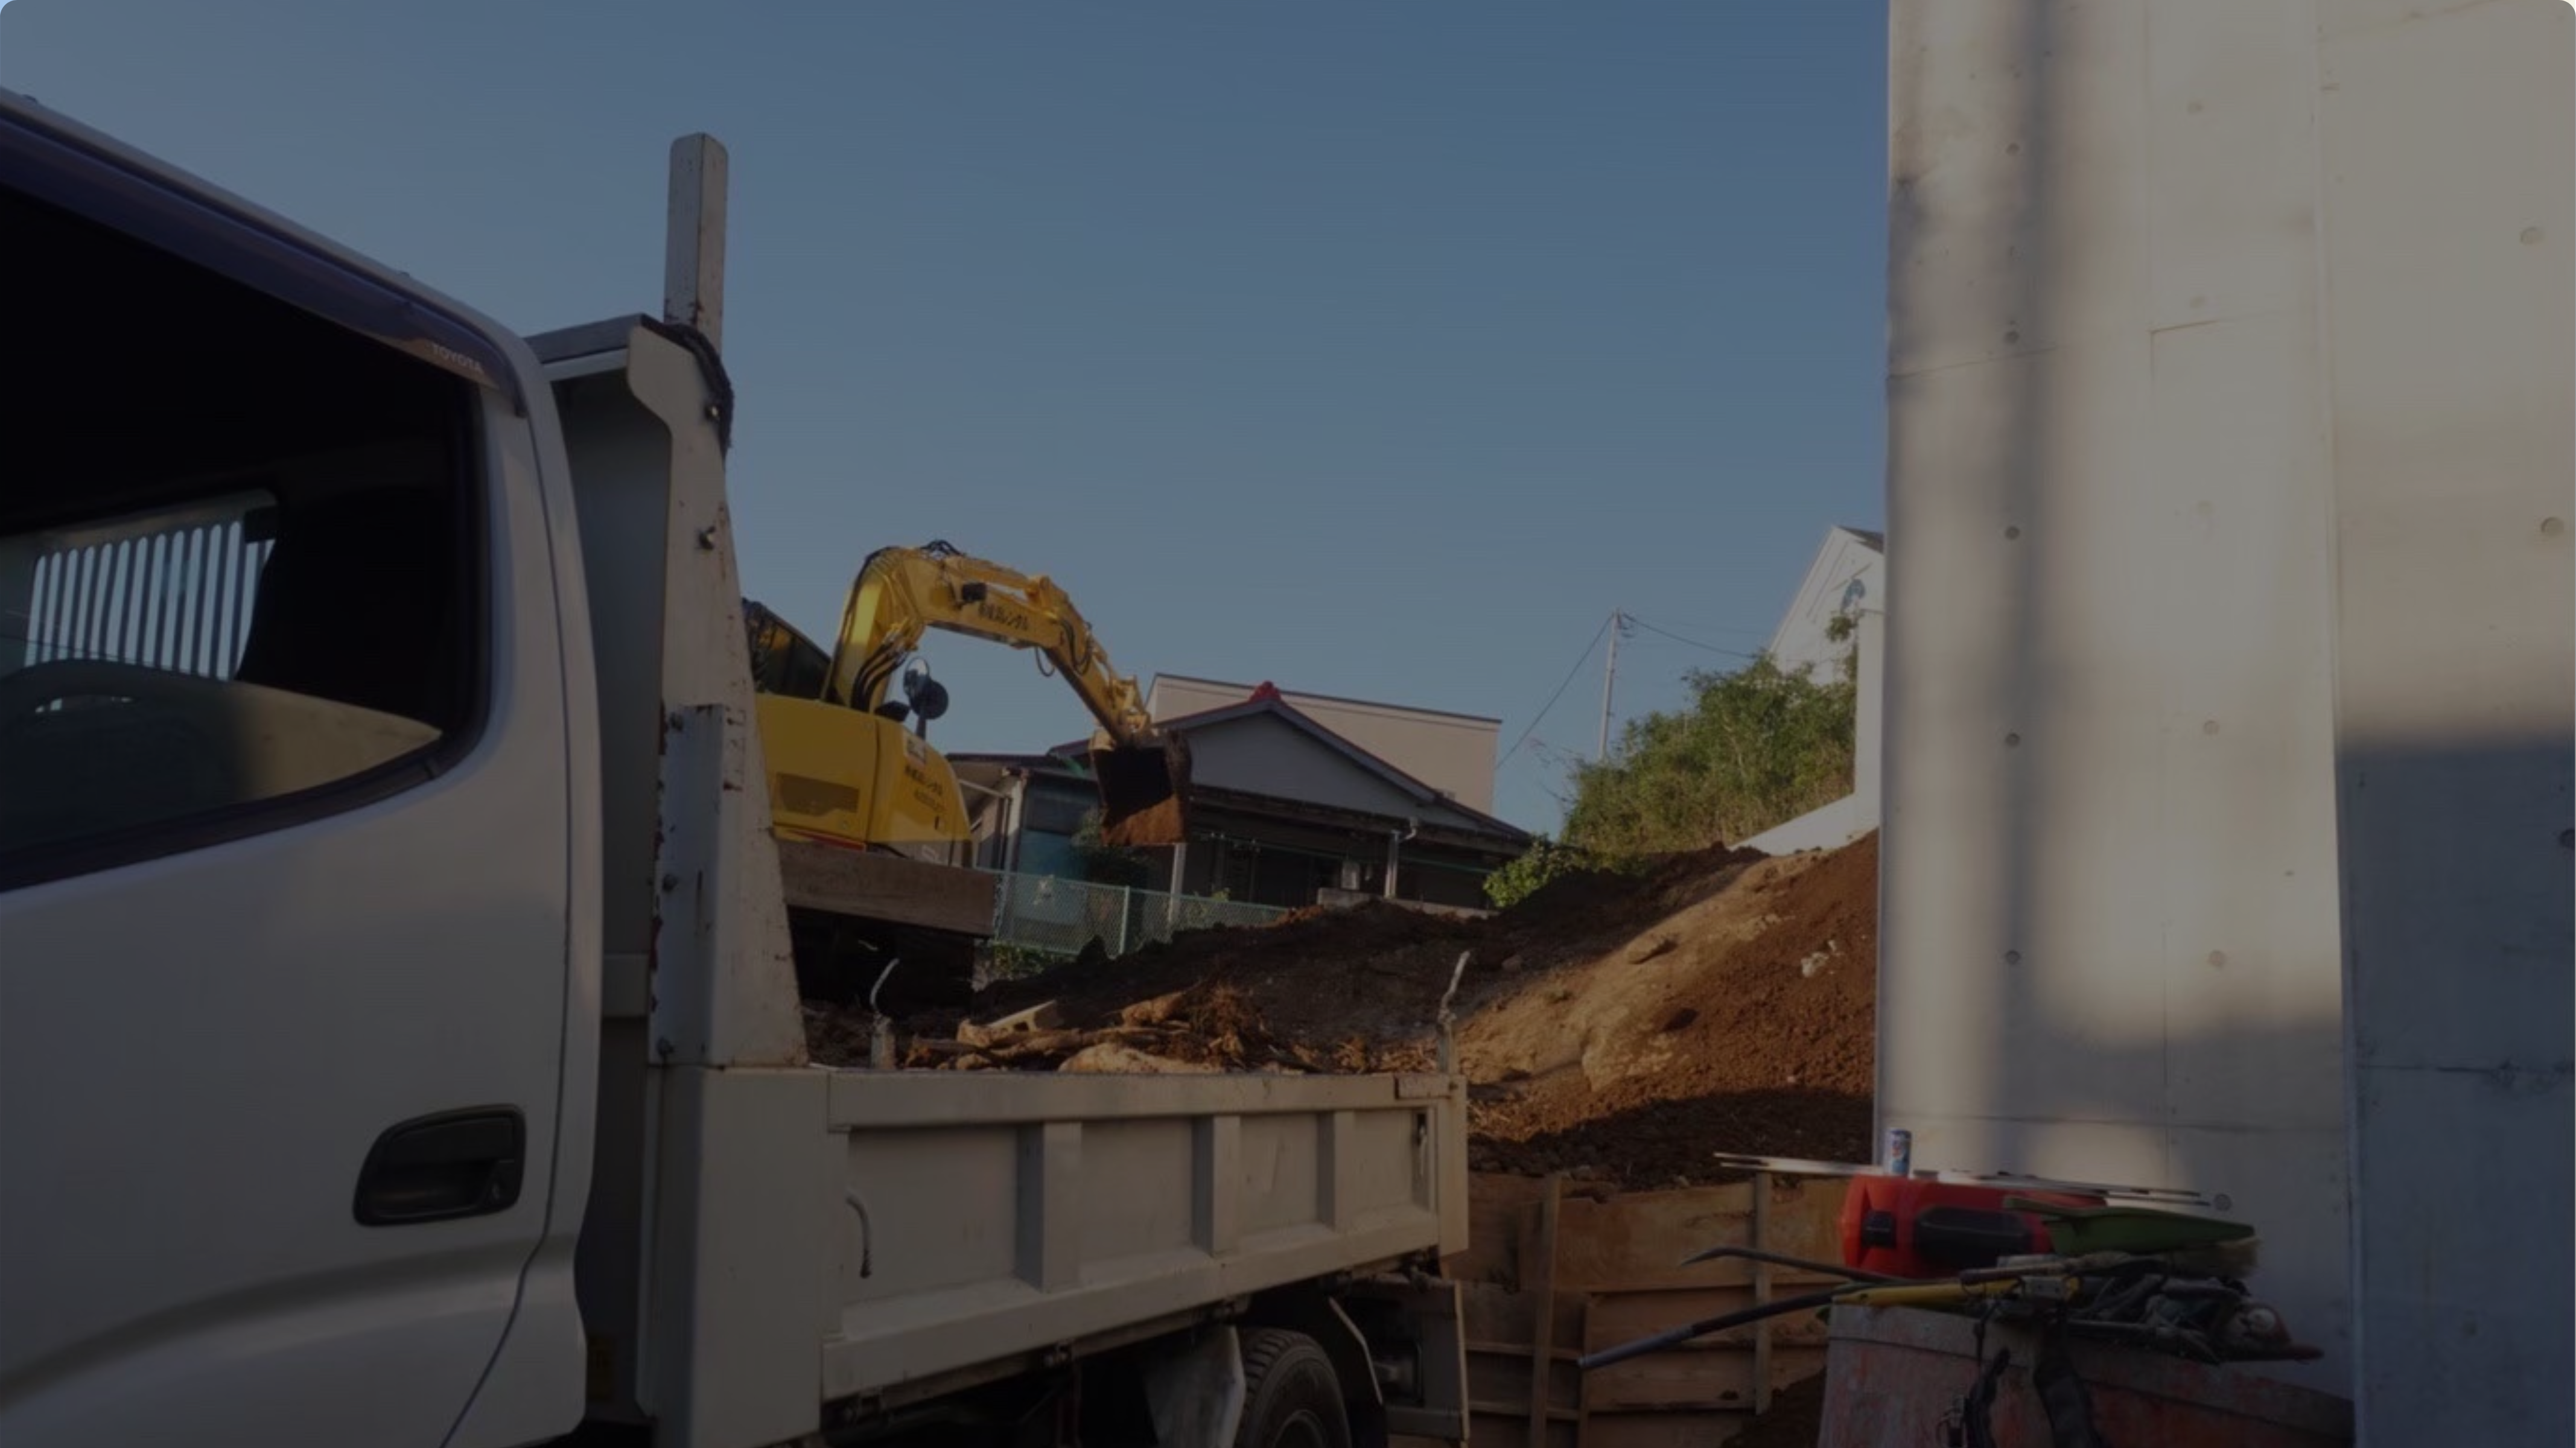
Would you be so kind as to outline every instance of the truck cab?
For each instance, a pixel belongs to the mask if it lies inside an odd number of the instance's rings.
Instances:
[[[183,1401],[195,1436],[240,1443],[283,1421],[309,1442],[492,1442],[480,1422],[577,1419],[584,1343],[573,1291],[573,1247],[589,1172],[598,979],[595,762],[576,741],[597,727],[581,658],[580,560],[548,523],[570,506],[548,395],[525,348],[505,331],[79,129],[15,103],[0,112],[0,228],[27,296],[12,328],[12,417],[0,510],[0,1139],[17,1165],[0,1178],[0,1435],[19,1442],[148,1442]]]

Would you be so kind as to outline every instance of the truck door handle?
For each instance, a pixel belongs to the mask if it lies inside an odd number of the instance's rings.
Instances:
[[[385,1131],[371,1148],[360,1175],[353,1208],[356,1221],[365,1226],[408,1225],[488,1215],[508,1210],[519,1200],[524,1174],[526,1130],[522,1113],[514,1107],[483,1107],[437,1113],[401,1123]]]

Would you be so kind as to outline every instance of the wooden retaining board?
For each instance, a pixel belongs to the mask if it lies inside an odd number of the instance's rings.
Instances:
[[[1835,1261],[1843,1183],[1763,1177],[1745,1184],[1616,1195],[1565,1181],[1478,1174],[1470,1191],[1471,1248],[1445,1265],[1464,1288],[1473,1442],[1485,1448],[1708,1448],[1739,1433],[1776,1390],[1823,1370],[1827,1330],[1813,1314],[1798,1314],[1584,1374],[1575,1367],[1579,1357],[1689,1321],[1831,1284],[1834,1278],[1731,1260],[1681,1267],[1681,1259],[1715,1244],[1756,1246],[1812,1259]]]

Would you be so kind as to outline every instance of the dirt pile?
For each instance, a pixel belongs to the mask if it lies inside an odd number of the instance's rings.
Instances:
[[[1757,864],[1713,894],[1648,926],[1638,947],[1570,966],[1480,1012],[1460,1033],[1461,1061],[1478,1095],[1476,1163],[1487,1171],[1599,1173],[1637,1188],[1692,1184],[1708,1179],[1711,1150],[1844,1160],[1869,1160],[1874,1066],[1877,872],[1874,838],[1833,853]]]
[[[899,1023],[900,1059],[909,1067],[932,1069],[1362,1071],[1425,1069],[1435,1060],[1435,1017],[1461,955],[1469,957],[1453,1006],[1460,1066],[1470,1080],[1473,1164],[1480,1170],[1570,1174],[1639,1188],[1711,1181],[1711,1151],[1868,1160],[1874,1039],[1876,844],[1874,836],[1835,852],[1776,859],[1725,850],[1675,858],[1644,874],[1563,878],[1515,908],[1485,920],[1438,917],[1383,904],[1300,912],[1264,928],[1201,931],[1114,961],[1085,960],[983,991],[970,1018],[980,1024],[1035,1010],[1025,1027],[989,1040],[951,1016],[917,1016]],[[839,1065],[866,1062],[872,1023],[863,1013],[808,1006],[815,1058]]]

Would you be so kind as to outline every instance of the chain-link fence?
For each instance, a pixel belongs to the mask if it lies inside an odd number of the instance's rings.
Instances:
[[[1112,958],[1194,928],[1260,925],[1288,913],[1280,908],[1045,876],[1006,875],[1001,878],[994,944],[1061,955],[1075,955],[1096,938]]]

